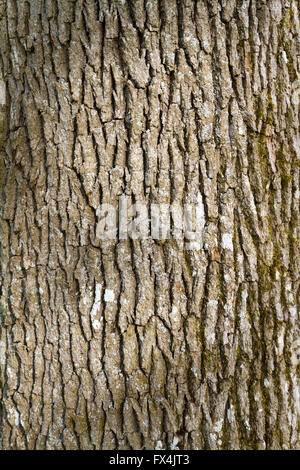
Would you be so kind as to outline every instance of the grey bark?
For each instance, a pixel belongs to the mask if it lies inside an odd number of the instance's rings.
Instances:
[[[299,353],[299,175],[300,147],[299,124],[300,57],[299,2],[282,0],[144,0],[1,0],[0,123],[1,127],[0,182],[1,264],[0,448],[11,449],[299,449]],[[99,240],[96,235],[98,204],[108,202],[117,206],[121,194],[141,203],[195,202],[201,195],[205,213],[204,239],[192,250],[179,240]]]

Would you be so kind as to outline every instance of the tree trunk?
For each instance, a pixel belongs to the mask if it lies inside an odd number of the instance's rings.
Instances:
[[[0,92],[1,131],[0,190],[1,201],[1,403],[0,447],[8,449],[299,449],[300,392],[299,387],[299,180],[300,140],[299,127],[300,9],[298,0],[4,0],[0,2],[1,33]],[[120,195],[135,203],[160,204],[203,202],[204,220],[201,235],[193,243],[170,236],[162,239],[147,238],[102,239],[97,232],[100,203],[118,207]]]

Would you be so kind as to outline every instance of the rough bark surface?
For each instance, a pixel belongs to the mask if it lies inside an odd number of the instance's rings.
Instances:
[[[1,402],[0,447],[9,449],[299,449],[299,353],[299,174],[300,144],[299,125],[300,55],[299,2],[295,0],[76,0],[0,0],[1,43],[0,82],[1,149],[0,170],[1,222]],[[97,209],[101,202],[117,203],[123,193],[133,201],[162,203],[203,201],[205,217],[203,237],[189,250],[184,240],[100,240],[96,237]]]

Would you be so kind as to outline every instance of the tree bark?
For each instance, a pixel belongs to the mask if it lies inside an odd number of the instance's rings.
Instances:
[[[29,0],[2,0],[0,4],[1,38],[0,87],[1,147],[0,165],[1,246],[1,376],[0,448],[10,449],[299,449],[300,390],[299,385],[299,182],[300,142],[299,125],[300,9],[298,0]],[[99,204],[108,203],[116,207],[122,194],[134,202],[164,204],[203,201],[204,219],[203,237],[191,247],[186,240],[162,239],[101,240],[96,234]]]

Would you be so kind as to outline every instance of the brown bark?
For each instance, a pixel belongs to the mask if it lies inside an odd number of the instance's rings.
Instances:
[[[299,170],[300,148],[299,124],[300,8],[297,0],[144,0],[1,0],[0,5],[1,39],[0,85],[1,153],[0,157],[1,289],[1,404],[0,445],[2,449],[299,449]],[[118,204],[119,196],[126,194],[132,200],[146,203],[195,202],[201,194],[205,213],[204,238],[191,250],[181,240],[101,240],[96,236],[97,212],[100,203]]]

